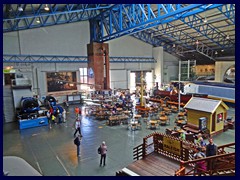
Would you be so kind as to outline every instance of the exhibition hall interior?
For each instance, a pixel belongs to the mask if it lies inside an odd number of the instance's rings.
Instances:
[[[3,4],[3,176],[235,176],[235,4]]]

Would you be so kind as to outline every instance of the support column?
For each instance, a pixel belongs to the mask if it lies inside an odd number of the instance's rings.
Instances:
[[[93,78],[89,78],[89,83],[95,85],[95,90],[101,90],[106,89],[104,90],[110,89],[110,85],[109,68],[109,49],[108,44],[104,43],[99,43],[93,42],[87,45],[88,59],[88,69],[92,68],[91,69],[93,70],[94,74]]]
[[[110,51],[106,50],[105,49],[104,55],[105,53],[105,70],[106,72],[105,83],[106,81],[104,89],[110,89],[110,68],[109,57],[109,53],[108,52]],[[108,43],[107,45],[107,50],[108,48]]]
[[[155,60],[156,58],[157,62],[158,63],[156,63],[154,71],[155,71],[155,83],[158,82],[160,86],[161,89],[161,85],[163,82],[163,47],[156,47],[154,48],[153,49],[153,56]]]

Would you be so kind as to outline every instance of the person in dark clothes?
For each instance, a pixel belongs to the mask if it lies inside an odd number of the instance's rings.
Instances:
[[[208,157],[217,155],[217,145],[215,144],[214,143],[212,138],[209,138],[209,143],[206,147],[206,156]],[[214,169],[215,161],[215,159],[212,159],[212,160],[208,162],[208,170]]]
[[[67,111],[69,107],[69,106],[68,102],[66,101],[68,100],[64,100],[64,106],[66,109]]]
[[[74,140],[74,143],[77,147],[77,156],[80,157],[80,146],[81,142],[80,144],[81,138],[79,134]]]
[[[207,157],[217,155],[217,145],[215,144],[214,143],[212,138],[209,138],[209,143],[206,147],[206,155]]]

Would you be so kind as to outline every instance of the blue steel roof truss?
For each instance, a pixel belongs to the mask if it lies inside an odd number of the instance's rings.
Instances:
[[[70,56],[50,55],[21,55],[7,54],[3,54],[3,62],[6,63],[21,63],[25,62],[32,63],[87,63],[88,61],[88,57],[86,56]],[[110,63],[136,63],[134,62],[141,63],[154,63],[157,61],[152,57],[110,57]]]
[[[131,34],[162,24],[174,21],[174,20],[193,15],[196,13],[199,13],[209,9],[215,8],[221,6],[221,4],[214,4],[210,5],[196,4],[185,6],[178,4],[157,4],[157,13],[153,13],[153,10],[150,5],[141,4],[129,5],[118,4],[113,7],[115,8],[110,8],[106,11],[102,12],[97,16],[93,18],[93,21],[99,22],[105,26],[99,25],[99,30],[99,32],[105,32],[102,30],[100,30],[103,26],[106,30],[107,34],[101,33],[100,36],[95,39],[93,37],[92,39],[97,42],[104,42],[127,34]]]
[[[18,6],[15,5],[14,7],[4,4],[2,9],[8,8],[12,8],[5,10],[3,16],[4,16],[3,23],[3,32],[7,32],[27,29],[47,26],[59,24],[75,22],[84,20],[88,20],[96,16],[100,12],[99,10],[105,9],[110,7],[112,5],[90,4],[67,4],[63,7],[57,4],[52,5],[48,4],[49,11],[44,11],[44,4],[30,4],[26,11],[26,3],[23,7],[23,11],[18,11]]]
[[[194,4],[190,5],[176,4],[158,4],[154,5],[148,4],[116,4],[112,5],[106,4],[67,4],[63,5],[55,4],[48,4],[50,11],[44,11],[44,4],[30,4],[30,8],[25,4],[20,4],[24,11],[18,11],[19,6],[12,6],[9,4],[3,4],[3,9],[5,9],[3,23],[3,32],[7,32],[59,24],[74,22],[84,20],[89,20],[90,24],[90,41],[99,42],[103,42],[126,35],[130,35],[154,46],[163,46],[164,50],[172,54],[183,57],[184,51],[195,51],[212,59],[214,59],[214,49],[233,49],[235,46],[235,40],[233,39],[226,40],[226,33],[211,25],[213,24],[203,23],[203,18],[198,15],[199,13],[216,8],[225,16],[228,21],[229,25],[235,25],[235,4]],[[207,40],[217,45],[218,48],[211,49],[203,42],[196,44],[196,33],[201,34]],[[180,20],[181,21],[190,28],[195,30],[196,32],[189,33],[183,29],[179,29],[171,23],[176,20]],[[62,59],[55,58],[55,60],[62,61]],[[34,61],[37,61],[35,57]]]
[[[153,28],[162,33],[170,39],[173,39],[183,45],[185,47],[181,47],[181,51],[183,48],[188,49],[195,50],[201,54],[206,56],[211,59],[214,59],[214,50],[201,43],[201,49],[196,43],[197,40],[182,30],[174,32],[170,34],[166,30],[177,28],[169,23],[175,20],[181,20],[185,23],[186,19],[192,18],[191,23],[196,23],[196,18],[198,18],[196,14],[201,12],[215,8],[222,7],[222,4],[210,4],[205,5],[197,4],[193,5],[185,6],[179,4],[175,5],[167,4],[168,5],[158,4],[157,7],[157,13],[155,13],[149,4],[145,5],[135,4],[130,5],[116,5],[94,18],[93,18],[92,22],[97,21],[96,26],[92,26],[96,32],[97,36],[91,37],[91,41],[103,42],[129,34],[135,37],[151,44],[154,46],[163,46],[164,50],[168,52],[177,54],[177,48],[170,47],[174,44],[173,43],[167,44],[168,42],[161,37],[161,41],[159,37],[152,37],[151,35],[147,35],[148,30],[145,29]],[[209,32],[209,27],[204,30]],[[203,24],[201,18],[199,23]],[[201,28],[205,26],[204,25],[197,27]],[[147,32],[147,33],[140,32],[144,30]],[[208,32],[204,34],[208,38],[207,36]],[[215,42],[212,38],[211,40]]]
[[[191,17],[182,18],[181,21],[183,22],[193,29],[194,29],[199,33],[206,37],[208,39],[217,44],[221,48],[231,48],[233,47],[235,43],[230,40],[228,41],[225,40],[227,35],[223,32],[222,32],[216,28],[212,25],[207,23],[203,23],[203,22],[202,18],[201,18],[196,15],[194,15]]]
[[[219,11],[227,17],[227,19],[229,19],[235,26],[235,4],[225,4],[225,5],[218,7]]]

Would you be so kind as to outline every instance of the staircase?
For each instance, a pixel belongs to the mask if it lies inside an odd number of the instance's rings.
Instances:
[[[3,115],[4,123],[6,123],[16,121],[15,115],[15,111],[13,103],[14,103],[13,100],[12,90],[10,85],[5,85],[7,86],[3,86]]]

